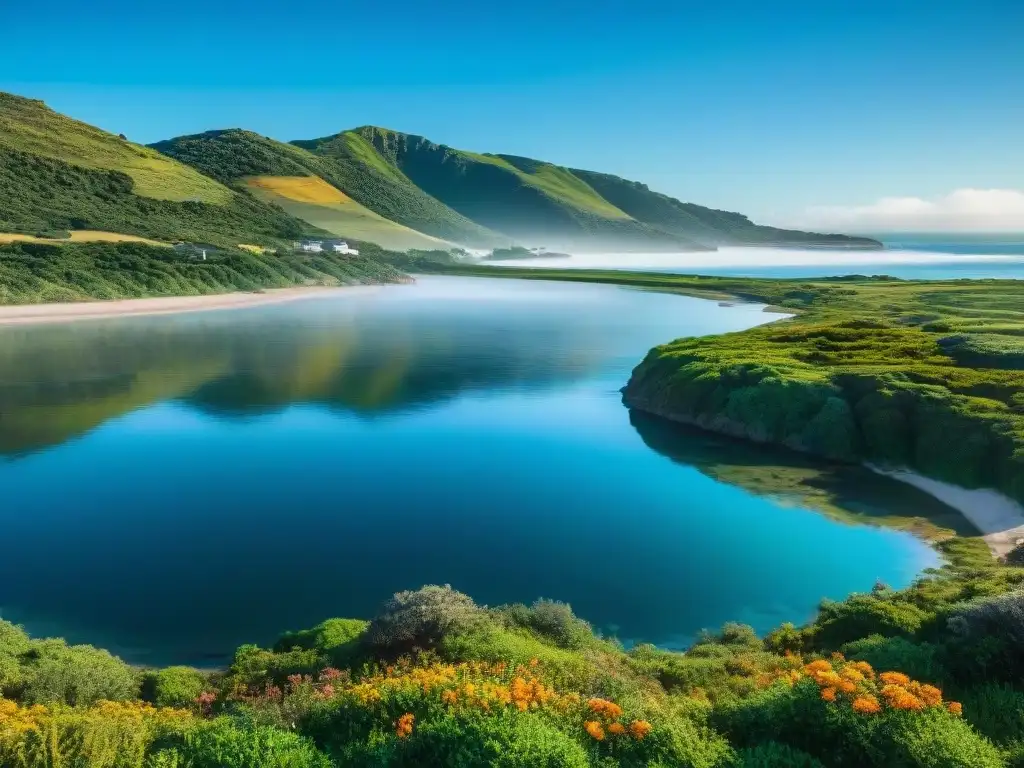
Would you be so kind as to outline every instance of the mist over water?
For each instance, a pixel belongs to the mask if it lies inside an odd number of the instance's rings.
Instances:
[[[594,253],[574,255],[569,258],[538,258],[502,261],[501,266],[565,269],[602,269],[648,271],[670,273],[762,277],[819,277],[854,274],[873,275],[889,275],[906,279],[940,279],[983,278],[1024,279],[1024,240],[988,241],[971,240],[942,242],[932,238],[918,239],[901,238],[885,241],[885,250],[802,249],[786,248],[725,247],[711,252],[653,253]]]

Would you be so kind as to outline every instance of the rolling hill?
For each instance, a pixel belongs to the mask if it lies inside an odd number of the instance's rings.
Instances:
[[[193,167],[226,185],[247,190],[259,199],[275,205],[318,228],[335,235],[372,242],[395,250],[453,248],[454,243],[419,232],[369,209],[334,185],[345,184],[346,174],[342,166],[297,147],[239,129],[230,129],[176,138],[153,145],[155,149]],[[464,228],[437,229],[475,242],[479,228],[467,221]],[[487,246],[496,235],[488,235],[481,240],[481,246]],[[440,210],[440,204],[433,200],[434,207]]]
[[[606,174],[567,168],[543,161],[510,155],[478,154],[434,143],[425,138],[376,127],[364,127],[323,138],[292,143],[346,169],[343,174],[327,178],[348,194],[380,214],[427,232],[421,220],[400,219],[407,213],[393,203],[407,193],[410,184],[457,214],[526,245],[541,245],[564,250],[706,250],[722,245],[779,245],[872,248],[880,245],[871,239],[783,230],[756,225],[741,214],[716,210],[678,200],[648,189],[645,185]]]
[[[255,241],[271,244],[306,234],[320,234],[319,229],[250,194],[230,188],[195,169],[153,149],[136,144],[53,111],[42,102],[0,92],[0,234],[65,235],[69,231],[83,230],[131,235],[165,241],[182,240],[209,242],[226,246]]]

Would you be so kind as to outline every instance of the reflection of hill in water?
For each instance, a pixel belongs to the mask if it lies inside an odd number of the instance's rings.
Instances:
[[[372,313],[343,316],[341,320],[287,316],[238,319],[224,314],[0,330],[0,453],[17,454],[59,444],[134,409],[174,398],[221,417],[278,411],[294,403],[312,403],[365,414],[398,411],[443,400],[465,392],[548,385],[584,377],[599,367],[598,344],[584,342],[585,328],[554,328],[547,322],[517,324],[513,333],[508,325],[485,320],[468,328],[448,319],[407,312],[382,316]]]
[[[694,467],[707,476],[763,496],[775,498],[824,513],[833,518],[852,522],[882,524],[916,531],[925,535],[939,535],[939,529],[949,529],[968,536],[978,534],[958,512],[911,486],[876,474],[859,466],[827,463],[793,452],[745,442],[684,426],[631,409],[629,420],[647,446],[678,463]]]

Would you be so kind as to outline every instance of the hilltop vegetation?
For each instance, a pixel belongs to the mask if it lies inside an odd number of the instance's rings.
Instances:
[[[190,167],[158,153],[51,111],[43,103],[0,93],[0,233],[62,235],[70,230],[99,230],[167,241],[184,240],[207,242],[227,246],[257,240],[267,244],[322,231],[250,195],[230,189]]]
[[[18,243],[0,246],[0,304],[12,304],[208,294],[308,285],[339,285],[365,283],[400,282],[407,278],[398,270],[367,257],[340,256],[326,253],[310,255],[288,254],[261,254],[240,250],[221,251],[204,261],[193,259],[170,248],[129,242],[125,243],[76,243],[61,245]]]

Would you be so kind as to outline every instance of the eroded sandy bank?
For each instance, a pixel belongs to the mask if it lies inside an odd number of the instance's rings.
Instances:
[[[948,483],[929,478],[908,470],[888,470],[869,465],[873,471],[911,485],[931,495],[963,514],[982,534],[994,555],[1000,557],[1004,556],[1024,540],[1024,506],[1001,493],[990,489],[968,489]]]

